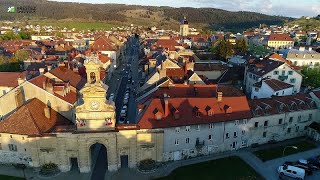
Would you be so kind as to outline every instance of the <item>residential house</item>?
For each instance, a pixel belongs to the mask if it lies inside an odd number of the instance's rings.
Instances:
[[[245,92],[250,96],[251,96],[252,90],[255,84],[263,79],[276,79],[292,85],[294,86],[293,91],[293,93],[297,93],[300,92],[301,85],[302,81],[302,75],[297,71],[290,65],[286,61],[272,60],[267,58],[265,59],[260,59],[250,60],[247,65],[245,69],[244,82],[245,88]]]
[[[269,98],[273,96],[284,96],[293,95],[294,89],[293,91],[294,86],[291,84],[286,83],[282,81],[275,79],[264,79],[259,82],[255,83],[252,88],[251,99],[258,99],[265,98]]]
[[[16,87],[21,84],[25,81],[26,81],[27,72],[25,71],[23,72],[0,72],[0,97],[5,94],[7,93]]]
[[[306,48],[302,46],[300,46],[299,49],[291,48],[293,49],[285,50],[283,51],[283,55],[286,59],[291,61],[294,65],[299,66],[307,66],[311,68],[318,66],[320,66],[320,53],[316,52],[317,51],[312,50],[312,47]]]

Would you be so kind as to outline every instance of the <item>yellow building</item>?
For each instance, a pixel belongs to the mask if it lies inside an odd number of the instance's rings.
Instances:
[[[276,49],[288,49],[293,47],[294,45],[294,40],[287,34],[271,34],[268,40],[268,47]]]

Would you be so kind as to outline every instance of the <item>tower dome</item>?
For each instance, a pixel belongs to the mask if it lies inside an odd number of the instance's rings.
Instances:
[[[182,24],[188,24],[188,22],[186,18],[186,17],[185,15],[183,21],[182,19]]]

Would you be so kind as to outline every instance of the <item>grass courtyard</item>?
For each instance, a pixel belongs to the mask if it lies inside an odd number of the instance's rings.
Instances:
[[[232,156],[230,157],[224,158],[205,162],[186,166],[181,167],[176,169],[168,176],[157,179],[158,180],[255,180],[264,179],[247,164],[243,160],[236,156]]]
[[[2,175],[0,175],[0,180],[26,180],[23,178],[10,176]]]
[[[307,141],[300,141],[302,142],[294,143],[292,144],[279,146],[271,148],[260,150],[253,152],[255,155],[263,161],[266,161],[277,158],[282,157],[284,148],[287,146],[296,146],[297,148],[298,149],[290,148],[291,147],[286,148],[284,156],[286,156],[300,152],[306,151],[317,147],[315,144]]]

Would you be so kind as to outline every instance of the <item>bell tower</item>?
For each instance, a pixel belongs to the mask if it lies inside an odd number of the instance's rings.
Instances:
[[[185,16],[183,17],[185,18],[181,21],[180,28],[180,35],[183,36],[187,36],[189,33],[189,25],[187,20]]]
[[[83,89],[80,90],[82,104],[79,104],[76,108],[76,114],[77,130],[81,131],[82,130],[88,131],[103,130],[113,130],[115,126],[115,121],[116,115],[114,102],[110,102],[106,100],[106,94],[108,87],[100,81],[100,68],[102,65],[100,61],[96,55],[92,54],[86,58],[84,64],[86,68],[87,78],[87,82]]]

